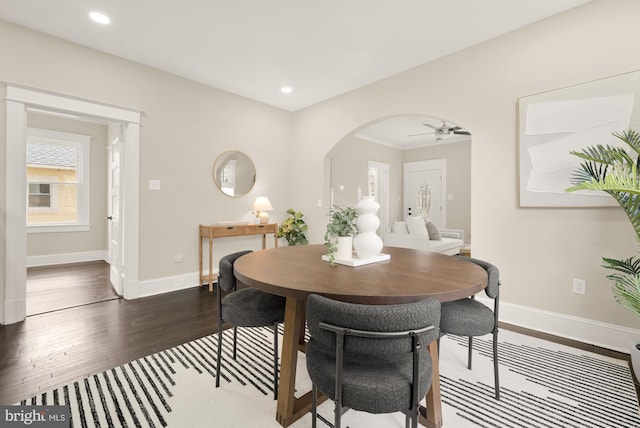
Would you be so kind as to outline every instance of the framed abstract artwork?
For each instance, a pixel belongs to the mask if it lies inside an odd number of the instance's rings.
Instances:
[[[518,106],[519,207],[606,207],[619,205],[605,192],[565,192],[571,185],[571,173],[580,165],[580,158],[569,153],[573,150],[579,151],[583,148],[597,144],[626,146],[612,134],[629,129],[640,129],[640,70],[590,82],[519,98]]]

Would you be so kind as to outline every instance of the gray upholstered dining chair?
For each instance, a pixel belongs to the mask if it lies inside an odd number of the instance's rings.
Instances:
[[[216,361],[216,387],[219,387],[220,381],[222,354],[223,324],[227,323],[233,325],[233,359],[237,359],[237,327],[252,327],[273,326],[273,344],[274,348],[273,361],[273,376],[274,399],[277,399],[278,387],[278,324],[284,321],[285,304],[286,300],[284,297],[271,294],[263,291],[248,287],[238,289],[233,269],[234,262],[240,257],[252,251],[242,251],[222,257],[219,264],[217,295],[218,323],[218,341]],[[227,294],[223,297],[223,291]]]
[[[495,398],[499,400],[500,396],[498,360],[498,325],[499,291],[500,286],[499,271],[497,267],[485,261],[474,258],[459,256],[482,267],[487,271],[488,280],[485,292],[488,297],[494,300],[493,310],[475,299],[474,296],[450,302],[446,302],[441,304],[440,335],[452,334],[462,336],[468,336],[468,369],[471,370],[472,364],[473,337],[492,333]]]
[[[335,428],[340,428],[342,414],[349,408],[375,414],[402,411],[406,416],[406,426],[417,427],[419,402],[425,396],[431,385],[432,363],[426,344],[438,339],[438,328],[440,313],[440,302],[431,298],[411,303],[391,305],[363,305],[336,301],[319,295],[310,295],[307,300],[306,315],[310,338],[306,350],[307,369],[312,382],[312,427],[316,427],[318,390],[335,402]]]

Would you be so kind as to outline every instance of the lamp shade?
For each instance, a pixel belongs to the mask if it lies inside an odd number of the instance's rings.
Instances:
[[[270,211],[273,210],[273,207],[268,198],[268,197],[264,196],[260,196],[258,197],[257,197],[253,205],[253,210],[256,212]]]

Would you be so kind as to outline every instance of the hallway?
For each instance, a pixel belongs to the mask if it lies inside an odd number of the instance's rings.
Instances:
[[[27,316],[35,315],[78,306],[120,298],[113,289],[109,281],[109,264],[103,261],[88,262],[50,266],[33,267],[27,269]]]

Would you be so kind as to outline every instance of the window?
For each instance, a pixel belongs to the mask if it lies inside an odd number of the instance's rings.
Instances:
[[[29,208],[51,208],[51,184],[47,184],[29,183],[29,193],[28,198]]]
[[[52,232],[89,230],[89,187],[90,137],[82,135],[30,128],[27,134],[27,218],[28,232]]]

